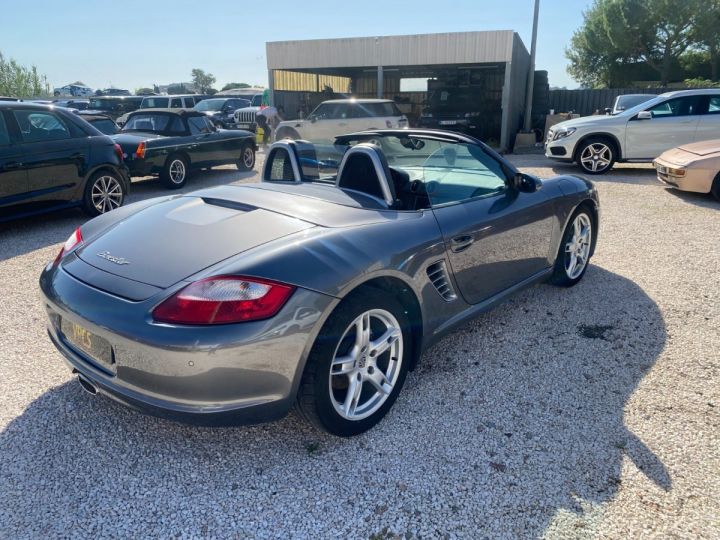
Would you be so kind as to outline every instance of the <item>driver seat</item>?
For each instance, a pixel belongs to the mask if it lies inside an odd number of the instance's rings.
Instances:
[[[392,179],[392,174],[383,153],[377,146],[367,143],[360,143],[347,150],[343,158],[338,171],[336,186],[341,189],[354,191],[367,195],[380,202],[389,209],[402,209],[402,203],[397,198],[394,183]]]

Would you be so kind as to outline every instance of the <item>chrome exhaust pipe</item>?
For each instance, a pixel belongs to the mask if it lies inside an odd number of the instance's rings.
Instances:
[[[78,374],[77,379],[80,385],[88,394],[93,395],[97,395],[98,391],[97,387],[86,378],[82,375]]]

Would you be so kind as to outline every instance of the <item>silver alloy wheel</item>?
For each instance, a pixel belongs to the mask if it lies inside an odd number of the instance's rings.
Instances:
[[[612,160],[612,151],[610,147],[603,143],[597,142],[589,145],[584,148],[581,154],[580,159],[582,165],[585,170],[595,172],[600,172],[608,168]]]
[[[575,218],[572,225],[573,229],[573,234],[565,246],[565,270],[569,279],[574,280],[580,276],[588,263],[592,238],[592,226],[590,218],[584,213],[580,213]]]
[[[255,160],[253,149],[247,146],[243,152],[242,158],[244,166],[249,169],[253,168]]]
[[[185,165],[182,160],[176,159],[171,162],[169,169],[169,176],[172,182],[176,184],[180,184],[184,181],[186,174],[186,170]]]
[[[330,398],[338,414],[347,420],[356,421],[369,417],[383,405],[391,393],[399,377],[403,359],[403,334],[397,319],[388,311],[381,309],[372,309],[358,316],[346,329],[336,349],[331,365],[329,377]]]
[[[121,206],[123,201],[123,193],[122,186],[118,180],[112,176],[100,176],[93,184],[91,190],[91,199],[93,205],[99,213],[105,213]]]

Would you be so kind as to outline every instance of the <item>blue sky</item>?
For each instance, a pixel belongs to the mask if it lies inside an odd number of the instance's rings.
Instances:
[[[25,64],[34,64],[47,75],[51,86],[60,86],[79,79],[94,88],[113,86],[131,89],[150,85],[190,80],[190,70],[197,67],[216,75],[218,88],[229,81],[267,84],[265,41],[462,31],[511,29],[517,31],[530,49],[533,0],[482,1],[478,0],[412,0],[342,2],[336,1],[240,0],[186,1],[122,0],[118,1],[94,0],[82,4],[42,0],[27,2],[0,0],[0,52]],[[591,0],[541,0],[536,68],[548,70],[551,86],[578,86],[567,74],[564,51],[574,30],[582,23],[582,11],[591,4]]]

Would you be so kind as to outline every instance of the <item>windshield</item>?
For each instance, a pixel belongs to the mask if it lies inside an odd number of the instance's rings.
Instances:
[[[639,112],[647,109],[653,106],[666,100],[668,96],[664,95],[661,95],[654,98],[650,99],[632,107],[618,113],[617,116],[631,116]]]
[[[96,110],[113,110],[119,106],[119,101],[114,99],[92,98],[90,100],[90,108]]]
[[[198,111],[218,111],[222,109],[227,100],[223,99],[207,99],[202,101],[195,105],[194,109]]]
[[[169,97],[147,97],[143,99],[140,109],[141,108],[168,108],[169,101]]]

